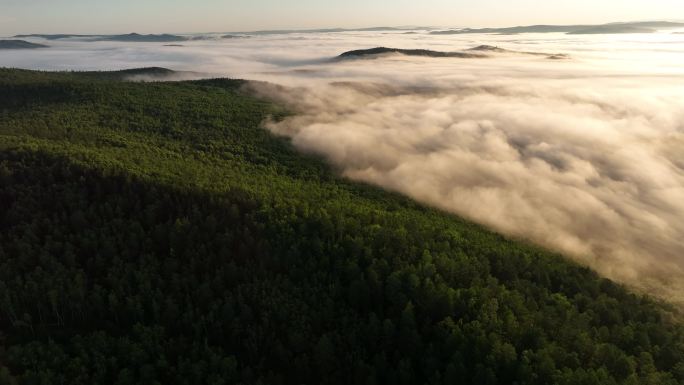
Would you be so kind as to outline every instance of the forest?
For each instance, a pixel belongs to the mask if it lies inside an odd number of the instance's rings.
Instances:
[[[584,385],[639,384],[666,385],[684,384],[684,330],[678,310],[612,282],[554,252],[494,233],[480,226],[371,186],[347,181],[317,157],[297,152],[286,139],[273,136],[260,126],[265,119],[281,119],[292,112],[245,92],[245,81],[222,79],[177,82],[129,82],[127,76],[169,71],[153,68],[119,72],[39,72],[0,68],[0,384],[148,384],[369,384],[541,384]]]

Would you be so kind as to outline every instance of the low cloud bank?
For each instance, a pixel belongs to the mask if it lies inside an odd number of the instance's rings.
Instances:
[[[603,67],[607,62],[542,64],[538,61],[500,61],[485,69],[473,70],[470,63],[438,64],[439,58],[420,61],[404,59],[379,65],[377,69],[347,67],[346,73],[358,71],[374,81],[348,82],[299,88],[272,88],[262,84],[258,92],[288,104],[300,113],[282,122],[267,124],[270,131],[290,137],[297,148],[321,155],[341,170],[345,176],[406,194],[419,201],[482,223],[506,234],[521,237],[565,253],[609,277],[678,303],[684,303],[684,114],[682,92],[673,86],[679,75],[625,71]]]
[[[569,254],[612,278],[635,285],[671,299],[679,300],[684,274],[684,134],[682,127],[684,116],[680,100],[655,96],[627,97],[618,92],[595,95],[576,89],[545,87],[524,91],[509,84],[496,87],[469,87],[441,89],[423,93],[397,92],[396,87],[351,87],[347,85],[295,91],[280,88],[276,97],[289,101],[301,114],[282,122],[267,125],[273,132],[290,137],[298,148],[324,156],[348,177],[379,185],[408,195],[415,199],[488,225],[504,233],[525,238]]]

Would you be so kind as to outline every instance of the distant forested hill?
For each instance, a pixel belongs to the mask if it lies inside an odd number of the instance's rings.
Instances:
[[[461,29],[432,31],[431,34],[445,35],[482,33],[487,34],[513,34],[536,33],[556,33],[579,34],[612,34],[635,33],[652,33],[658,30],[666,30],[684,27],[684,23],[661,21],[644,21],[640,22],[627,22],[592,25],[537,25],[497,28],[465,28]]]
[[[47,48],[47,46],[41,44],[33,43],[22,40],[0,40],[0,49],[30,49],[43,48]]]
[[[259,126],[267,116],[282,117],[287,111],[241,92],[242,81],[224,79],[170,83],[130,83],[125,76],[165,72],[162,68],[112,73],[48,73],[0,69],[0,384],[510,384],[640,384],[671,385],[684,383],[684,330],[663,307],[554,254],[503,237],[455,217],[419,205],[397,195],[341,179],[319,160],[297,153],[285,140],[273,137]]]

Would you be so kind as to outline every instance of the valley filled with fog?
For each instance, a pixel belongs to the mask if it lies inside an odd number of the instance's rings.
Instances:
[[[0,51],[0,66],[47,70],[105,70],[157,66],[180,71],[168,80],[227,77],[266,81],[249,85],[250,91],[279,101],[298,113],[280,122],[264,122],[270,131],[290,138],[297,148],[323,157],[346,177],[396,191],[430,205],[473,220],[508,235],[561,251],[592,267],[604,275],[677,302],[684,302],[684,133],[684,35],[671,31],[647,34],[569,35],[558,33],[505,35],[484,34],[434,35],[423,29],[324,33],[279,33],[223,37],[219,34],[177,43],[96,41],[74,38],[53,40],[26,38],[49,48]],[[347,51],[383,47],[465,53],[450,57],[409,56],[398,53],[337,57]]]

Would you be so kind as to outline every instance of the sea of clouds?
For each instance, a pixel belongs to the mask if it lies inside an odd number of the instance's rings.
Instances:
[[[0,52],[0,66],[57,70],[96,70],[159,66],[188,72],[179,78],[226,76],[267,81],[284,87],[256,83],[251,90],[284,103],[299,113],[279,123],[266,122],[267,129],[290,138],[297,148],[324,157],[348,178],[375,184],[486,225],[511,236],[520,237],[560,251],[614,279],[684,304],[684,65],[684,36],[667,33],[636,35],[575,35],[549,34],[499,35],[430,35],[422,31],[412,34],[394,32],[297,33],[183,42],[181,47],[169,47],[159,43],[86,42],[76,40],[50,41],[48,49]],[[394,55],[355,60],[332,60],[343,51],[381,46],[452,51],[466,50],[484,43],[514,51],[569,55],[569,59],[551,60],[544,55],[487,52],[488,58],[425,58]]]

